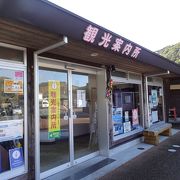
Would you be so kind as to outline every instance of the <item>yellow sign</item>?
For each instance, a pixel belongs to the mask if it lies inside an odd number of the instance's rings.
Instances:
[[[23,93],[23,80],[18,80],[4,79],[4,93]]]
[[[48,84],[48,98],[49,102],[48,111],[48,137],[49,139],[58,138],[60,137],[60,82],[58,81],[49,81]]]

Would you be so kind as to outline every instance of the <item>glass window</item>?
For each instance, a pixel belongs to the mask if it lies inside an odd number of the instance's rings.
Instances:
[[[18,50],[5,47],[0,47],[0,59],[6,60],[10,60],[19,62],[23,62],[24,58],[23,52],[24,53],[22,50]]]
[[[141,100],[140,89],[140,85],[136,84],[124,83],[117,83],[113,85],[113,106],[112,113],[113,133],[113,140],[117,140],[128,135],[132,135],[134,133],[138,130],[142,129],[141,125],[142,119],[141,106],[140,104]]]
[[[20,167],[24,166],[24,156],[23,158],[24,150],[24,132],[23,128],[24,120],[24,72],[19,70],[2,69],[1,67],[0,72],[0,154],[0,173],[2,173],[9,170],[13,170]]]
[[[150,123],[152,124],[156,122],[164,120],[163,119],[163,104],[162,106],[163,96],[162,87],[156,86],[148,86],[148,97],[149,111],[149,115]]]

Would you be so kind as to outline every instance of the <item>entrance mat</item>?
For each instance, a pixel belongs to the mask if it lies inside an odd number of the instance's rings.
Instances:
[[[85,177],[91,174],[101,168],[109,164],[110,164],[116,160],[113,159],[107,158],[91,166],[81,170],[82,171],[76,172],[78,173],[72,174],[72,175],[65,178],[62,180],[77,180]]]

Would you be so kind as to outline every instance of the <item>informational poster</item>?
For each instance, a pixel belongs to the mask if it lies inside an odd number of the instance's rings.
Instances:
[[[0,142],[11,140],[24,138],[23,137],[23,119],[18,119],[20,120],[12,120],[0,121]]]
[[[9,149],[9,162],[11,171],[13,169],[21,166],[24,165],[23,151],[21,146],[20,148]]]
[[[157,90],[151,90],[151,97],[153,106],[157,106],[158,104]]]
[[[129,111],[125,111],[125,121],[129,121]]]
[[[118,123],[122,122],[122,116],[123,118],[122,112],[123,114],[122,109],[123,108],[114,108],[113,107],[112,112],[113,110],[112,117],[113,122],[118,122]]]
[[[48,98],[49,102],[48,111],[48,139],[50,139],[59,138],[60,136],[60,82],[58,81],[49,81],[48,84]]]
[[[23,93],[23,80],[18,80],[4,79],[4,93]]]
[[[86,107],[87,102],[86,101],[86,90],[77,90],[77,107]]]
[[[134,109],[132,109],[132,125],[135,126],[139,125],[138,112],[138,108]]]
[[[122,134],[123,132],[123,122],[122,124],[123,120],[123,116],[122,112],[123,114],[122,108],[113,108],[112,110],[112,114],[113,128],[113,135],[115,136],[119,134]]]
[[[123,124],[124,128],[124,133],[126,133],[130,131],[131,131],[131,122],[129,120],[128,122],[124,122]]]
[[[158,121],[158,111],[152,111],[152,121],[153,123]]]
[[[123,133],[124,132],[123,129],[123,123],[119,123],[121,124],[114,124],[113,127],[113,135],[115,136]]]

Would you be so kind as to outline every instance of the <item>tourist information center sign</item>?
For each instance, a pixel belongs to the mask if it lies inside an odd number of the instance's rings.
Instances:
[[[118,37],[116,37],[113,35],[109,33],[100,31],[101,30],[96,27],[91,25],[88,25],[85,30],[84,33],[83,40],[94,45],[96,45],[102,47],[106,49],[110,49],[111,51],[120,54],[118,55],[122,55],[135,59],[137,59],[138,56],[141,52],[141,48],[122,38]]]

